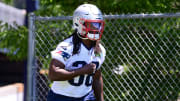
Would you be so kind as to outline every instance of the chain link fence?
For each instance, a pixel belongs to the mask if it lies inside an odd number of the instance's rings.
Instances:
[[[180,26],[180,13],[176,13],[174,14],[146,14],[112,15],[104,15],[106,25],[105,30],[102,37],[101,43],[105,46],[107,53],[106,59],[104,63],[101,68],[102,70],[104,82],[104,95],[105,101],[177,101],[180,94]],[[51,84],[47,76],[49,65],[51,59],[50,52],[51,51],[56,48],[57,44],[67,37],[73,32],[72,27],[72,16],[50,17],[41,17],[33,15],[30,15],[29,24],[29,45],[28,68],[28,76],[27,101],[46,101],[47,94]]]

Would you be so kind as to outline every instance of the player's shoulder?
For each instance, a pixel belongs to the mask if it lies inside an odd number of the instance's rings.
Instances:
[[[101,52],[96,56],[99,56],[101,61],[100,64],[101,66],[104,61],[106,56],[106,50],[102,44],[99,45],[99,46],[101,50]]]
[[[73,47],[72,38],[70,38],[72,37],[68,38],[58,44],[56,49],[59,50],[63,50],[67,52],[70,52],[71,51]]]
[[[100,46],[102,55],[105,56],[106,54],[106,50],[102,44],[98,45]]]
[[[56,59],[60,61],[65,64],[68,59],[72,56],[72,46],[73,44],[71,40],[71,38],[72,37],[68,38],[58,44],[55,50],[51,51],[51,54],[52,58]]]

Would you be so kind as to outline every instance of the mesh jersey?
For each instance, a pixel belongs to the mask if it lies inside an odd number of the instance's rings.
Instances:
[[[51,57],[60,61],[65,65],[65,69],[68,70],[72,70],[80,68],[87,64],[91,63],[91,62],[96,64],[96,68],[99,69],[103,62],[104,62],[105,58],[106,51],[102,45],[100,45],[100,47],[102,51],[100,54],[95,54],[94,52],[94,48],[88,49],[82,42],[81,45],[80,51],[78,54],[72,55],[73,48],[72,37],[70,37],[59,44],[56,49],[51,52]],[[76,77],[71,80],[61,81],[54,81],[51,88],[52,89],[54,93],[63,95],[71,97],[80,97],[84,96],[90,92],[92,88],[92,75],[90,75],[84,74],[86,75],[81,75]]]

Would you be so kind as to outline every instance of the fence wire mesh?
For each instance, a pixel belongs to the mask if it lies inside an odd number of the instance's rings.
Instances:
[[[180,13],[174,14],[151,14],[115,15],[104,15],[106,25],[105,30],[103,34],[101,42],[105,47],[107,52],[106,59],[104,63],[101,68],[102,69],[104,84],[104,95],[105,101],[177,101],[180,94],[180,47]],[[30,74],[32,75],[32,85],[31,87],[32,91],[31,96],[33,101],[46,101],[47,94],[51,84],[47,76],[49,65],[51,59],[50,52],[51,51],[56,48],[57,44],[67,37],[73,32],[72,27],[72,16],[56,17],[42,17],[32,16],[32,25],[30,29],[34,37],[33,36],[34,43],[29,44],[35,44],[34,49],[34,54],[30,55],[36,60],[31,64],[35,66]]]

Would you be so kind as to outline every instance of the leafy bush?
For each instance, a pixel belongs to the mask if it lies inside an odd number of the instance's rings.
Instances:
[[[2,24],[2,22],[0,22],[1,23],[0,28],[0,48],[4,48],[8,49],[7,55],[9,56],[11,60],[17,60],[15,61],[26,59],[27,57],[28,40],[28,29],[24,26],[19,26],[15,24],[14,25],[14,26],[9,25],[6,23],[7,24]]]

